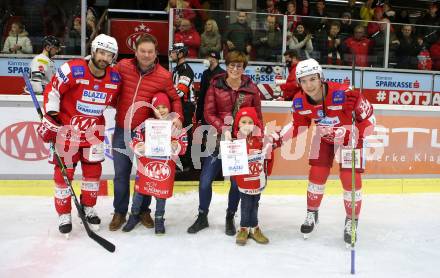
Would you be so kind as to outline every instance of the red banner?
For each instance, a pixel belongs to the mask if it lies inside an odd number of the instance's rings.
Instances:
[[[148,33],[156,37],[158,42],[158,48],[159,54],[168,56],[168,21],[137,20],[110,19],[110,35],[116,38],[118,45],[120,54],[133,54],[136,42],[143,33]]]
[[[155,159],[147,157],[142,157],[138,159],[137,173],[135,183],[135,191],[145,195],[150,195],[159,198],[165,199],[171,197],[173,193],[173,189],[175,174],[175,165],[174,161],[170,160]]]

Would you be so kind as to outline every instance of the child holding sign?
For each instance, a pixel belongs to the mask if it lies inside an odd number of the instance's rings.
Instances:
[[[179,131],[177,135],[173,134],[171,137],[171,155],[160,155],[156,156],[152,155],[146,156],[145,137],[150,137],[149,132],[157,132],[161,135],[167,134],[166,130],[156,130],[159,128],[171,128],[171,125],[165,125],[169,120],[171,124],[170,114],[171,106],[167,95],[163,93],[157,93],[153,98],[151,103],[153,107],[156,120],[152,119],[148,119],[144,125],[139,126],[136,130],[136,135],[131,144],[138,159],[137,173],[135,183],[135,191],[132,204],[131,213],[126,225],[123,227],[123,231],[128,232],[132,230],[140,221],[139,215],[141,206],[146,199],[147,194],[156,198],[155,225],[155,234],[165,234],[164,218],[166,199],[172,196],[175,174],[175,169],[176,165],[174,159],[185,152],[187,145],[187,136],[185,131]],[[158,146],[149,146],[147,153],[151,150],[157,150],[158,154],[165,149],[163,144],[159,144],[160,140],[157,140]],[[147,136],[143,136],[145,132]]]
[[[248,238],[254,239],[257,243],[266,244],[269,242],[268,238],[264,235],[258,225],[258,211],[260,196],[266,185],[267,175],[270,175],[271,170],[273,163],[272,156],[267,155],[267,153],[272,154],[269,147],[270,143],[263,148],[263,126],[257,116],[255,108],[251,107],[240,108],[235,118],[233,129],[233,136],[238,139],[246,139],[248,156],[249,174],[243,175],[232,176],[239,188],[241,201],[241,212],[240,229],[236,238],[237,245],[245,245]],[[272,134],[273,139],[279,139],[278,134]]]

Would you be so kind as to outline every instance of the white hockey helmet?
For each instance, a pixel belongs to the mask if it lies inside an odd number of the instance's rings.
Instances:
[[[115,38],[107,35],[105,34],[101,34],[97,36],[96,36],[92,42],[91,46],[91,50],[92,54],[96,52],[98,48],[108,51],[114,54],[113,61],[117,61],[116,60],[118,53],[118,47],[117,42]]]
[[[297,64],[296,71],[296,79],[299,81],[300,78],[306,76],[318,73],[321,79],[323,78],[323,73],[322,68],[319,64],[315,59],[310,58],[310,59],[305,60],[301,61]]]

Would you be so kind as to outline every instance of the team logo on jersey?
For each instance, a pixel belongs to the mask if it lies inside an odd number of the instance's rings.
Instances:
[[[72,69],[72,74],[74,78],[83,78],[85,74],[85,70],[83,66],[73,66]]]
[[[71,125],[77,129],[83,131],[85,131],[91,127],[97,126],[96,125],[98,121],[98,118],[94,117],[82,116],[75,116],[71,118],[70,125]]]
[[[99,103],[106,103],[107,93],[95,91],[87,90],[83,90],[82,99],[82,100],[90,102]]]
[[[323,118],[324,117],[324,113],[323,110],[319,110],[318,109],[317,114],[319,118]]]
[[[299,110],[303,109],[303,102],[302,98],[296,98],[295,100],[294,98],[293,105],[293,109],[295,110]]]
[[[99,85],[97,84],[96,83],[93,87],[94,90],[98,90],[99,89]]]
[[[81,113],[86,115],[95,116],[101,116],[103,113],[106,107],[105,105],[98,105],[86,103],[79,101],[77,101],[76,106],[76,110]]]
[[[111,82],[118,83],[120,82],[120,75],[116,72],[110,72]]]
[[[154,180],[161,181],[163,181],[169,178],[171,174],[171,170],[169,166],[165,163],[158,161],[154,161],[146,164],[144,168],[144,174],[148,177]]]
[[[340,90],[336,91],[333,92],[332,100],[332,104],[340,104],[344,103],[345,99],[345,95],[344,91]]]

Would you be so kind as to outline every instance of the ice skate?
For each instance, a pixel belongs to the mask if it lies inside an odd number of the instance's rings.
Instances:
[[[64,236],[65,234],[66,239],[68,239],[72,228],[71,214],[69,213],[65,214],[63,214],[59,215],[59,230]]]
[[[83,206],[83,208],[85,215],[86,220],[93,231],[98,231],[100,227],[101,220],[98,216],[96,211],[95,211],[94,207]]]
[[[346,243],[346,247],[349,248],[351,247],[352,234],[351,229],[353,221],[349,218],[347,216],[345,220],[344,235],[344,242]],[[357,231],[358,221],[356,218],[355,223],[355,243],[357,240]]]
[[[315,230],[315,226],[317,226],[318,222],[318,211],[311,211],[309,210],[308,209],[306,218],[304,222],[301,226],[301,232],[303,235],[304,239],[308,239],[313,231]]]

